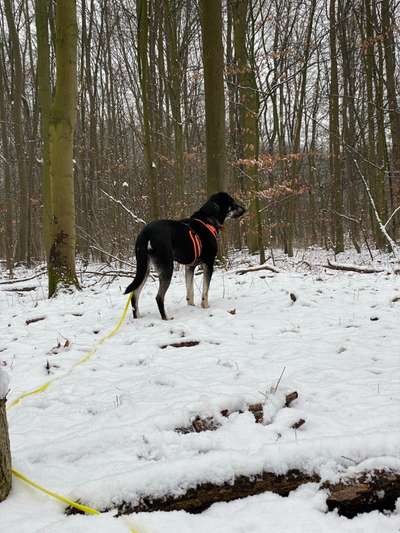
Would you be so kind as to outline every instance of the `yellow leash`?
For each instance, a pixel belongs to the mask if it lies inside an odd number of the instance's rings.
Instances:
[[[11,409],[22,402],[25,398],[44,392],[52,383],[61,379],[70,374],[74,368],[88,361],[97,351],[99,347],[105,343],[106,341],[117,333],[121,327],[125,319],[133,293],[130,293],[125,306],[123,313],[121,317],[113,329],[99,340],[94,346],[93,348],[86,353],[73,365],[69,371],[61,375],[49,380],[41,386],[31,391],[23,393],[15,399],[7,406],[7,410]]]
[[[55,492],[49,490],[35,482],[30,479],[18,471],[14,469],[12,471],[14,476],[23,481],[29,485],[53,498],[70,506],[87,514],[92,515],[99,515],[102,513],[97,510],[79,503],[73,501]],[[131,525],[127,523],[127,525],[131,533],[139,533]]]
[[[98,341],[93,348],[84,355],[78,362],[73,365],[69,371],[48,381],[41,386],[31,391],[25,392],[12,401],[7,407],[8,410],[21,403],[25,398],[44,392],[53,382],[61,379],[70,373],[73,369],[89,360],[97,351],[100,346],[104,344],[104,342],[116,334],[121,327],[125,319],[133,293],[130,293],[121,317],[113,329]],[[92,515],[97,515],[102,514],[97,510],[73,501],[55,492],[49,490],[35,482],[17,470],[12,468],[12,472],[15,477],[23,481],[29,485],[55,499],[85,513]],[[137,531],[127,523],[131,533],[137,533]]]
[[[87,514],[93,515],[97,515],[102,514],[97,510],[89,507],[78,503],[71,500],[61,495],[47,489],[33,481],[24,475],[16,469],[11,469],[14,476],[40,491],[70,506]]]

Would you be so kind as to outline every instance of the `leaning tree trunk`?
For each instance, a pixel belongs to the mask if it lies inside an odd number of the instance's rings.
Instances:
[[[224,63],[222,39],[222,23],[221,0],[200,0],[201,14],[203,55],[205,102],[206,130],[207,168],[207,194],[212,194],[223,188],[225,167],[225,119],[224,96]]]
[[[73,162],[73,141],[76,118],[76,102],[77,90],[76,67],[77,37],[76,8],[76,0],[58,0],[56,10],[56,64],[57,70],[55,96],[51,110],[50,127],[50,177],[52,186],[53,206],[53,219],[51,243],[49,259],[49,297],[53,296],[59,286],[69,287],[73,285],[78,287],[78,282],[75,270],[75,216]]]

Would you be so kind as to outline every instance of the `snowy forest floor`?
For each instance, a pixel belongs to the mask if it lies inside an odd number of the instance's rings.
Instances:
[[[141,318],[135,322],[130,314],[118,334],[104,343],[90,359],[50,385],[46,391],[26,399],[8,412],[13,466],[42,486],[102,510],[126,501],[135,502],[145,495],[179,494],[203,481],[222,483],[242,474],[249,475],[265,470],[283,474],[290,468],[319,472],[322,478],[334,481],[345,469],[400,468],[400,278],[393,273],[365,274],[325,270],[326,252],[310,250],[298,253],[291,262],[276,253],[277,274],[262,270],[239,275],[235,271],[251,260],[243,256],[233,258],[225,269],[216,270],[210,289],[210,309],[186,306],[183,270],[176,271],[166,298],[167,313],[175,319],[162,322],[154,299],[158,282],[149,280],[141,296]],[[82,276],[84,289],[47,301],[45,276],[19,284],[0,284],[0,365],[10,376],[9,403],[19,395],[65,373],[117,323],[127,298],[122,294],[128,278],[101,278],[86,274]],[[199,515],[177,512],[140,513],[126,517],[139,533],[266,533],[396,532],[400,531],[400,503],[392,513],[371,512],[349,519],[326,511],[326,493],[310,482],[284,498],[270,492],[227,503],[217,503]],[[84,532],[113,533],[128,531],[125,519],[106,513],[99,516],[64,516],[64,506],[14,478],[11,496],[0,505],[0,530],[22,533]],[[196,415],[216,418],[221,425],[216,431],[180,434],[174,429],[189,426]],[[238,410],[254,402],[264,402],[265,423],[257,425],[251,412],[235,413],[225,419],[219,414],[222,409]],[[299,397],[288,409],[282,404],[285,394],[297,390]],[[336,261],[361,263],[353,254],[342,254]],[[202,276],[195,276],[195,300],[199,303]],[[381,256],[374,265],[387,269],[392,268],[387,257]],[[164,346],[184,341],[198,341],[194,346]],[[19,269],[17,277],[28,277],[35,272]],[[306,423],[297,430],[290,427],[301,418]]]

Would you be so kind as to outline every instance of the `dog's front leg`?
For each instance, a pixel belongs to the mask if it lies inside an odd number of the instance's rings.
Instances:
[[[213,265],[211,264],[203,264],[203,281],[202,300],[201,304],[202,308],[207,308],[209,307],[208,300],[208,293],[211,279],[213,271]]]
[[[185,272],[186,292],[186,298],[188,305],[194,305],[194,289],[193,285],[194,273],[194,267],[192,266],[187,266],[186,264],[185,268]]]

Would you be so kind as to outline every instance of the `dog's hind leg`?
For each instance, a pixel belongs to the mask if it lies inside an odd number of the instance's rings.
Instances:
[[[132,296],[131,302],[133,314],[133,318],[139,318],[139,306],[138,308],[139,297],[143,287],[148,277],[150,270],[150,264],[148,264],[144,279],[143,280],[139,287],[133,291]]]
[[[165,312],[164,301],[165,295],[169,287],[171,280],[173,272],[173,261],[172,261],[166,265],[163,265],[163,267],[158,268],[159,276],[159,289],[156,297],[156,301],[158,306],[159,311],[163,320],[168,320],[167,316]]]
[[[209,264],[203,263],[203,281],[202,296],[201,307],[203,308],[207,308],[209,307],[208,300],[208,293],[211,279],[213,271],[213,264]]]
[[[185,267],[185,271],[186,293],[186,298],[188,305],[194,305],[194,290],[193,286],[194,272],[194,266],[190,266],[186,265]]]

